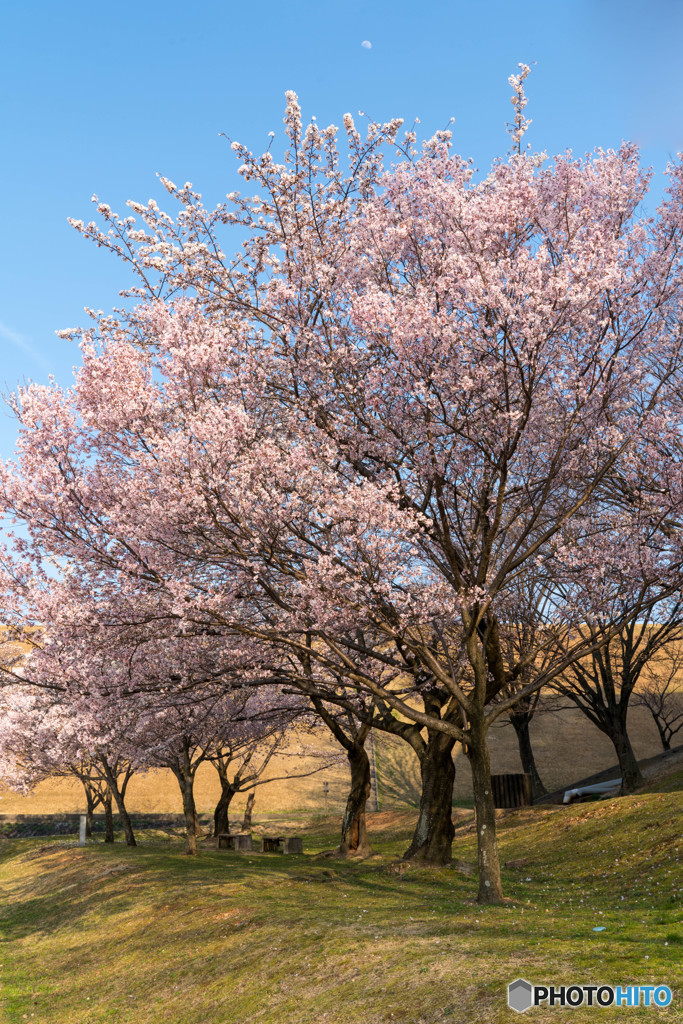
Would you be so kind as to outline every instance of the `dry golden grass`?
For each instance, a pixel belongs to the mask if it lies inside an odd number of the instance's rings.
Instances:
[[[616,761],[612,745],[577,709],[557,713],[538,715],[531,724],[531,733],[540,773],[548,789],[552,790],[610,767]],[[323,782],[329,783],[328,807],[331,813],[341,813],[345,802],[348,773],[345,763],[308,777],[269,783],[256,789],[256,807],[259,814],[302,813],[322,813],[325,809]],[[381,808],[415,806],[419,799],[420,784],[418,761],[406,743],[389,736],[378,734],[376,741]],[[28,797],[0,789],[0,814],[39,814],[83,811],[83,792],[79,782],[58,779],[40,784]],[[127,803],[132,811],[142,813],[181,813],[181,805],[177,782],[170,772],[156,769],[131,779]],[[513,772],[521,770],[515,734],[510,724],[495,726],[489,738],[493,772]],[[642,709],[634,709],[629,720],[631,737],[637,757],[644,758],[660,753],[661,745],[649,713]],[[219,794],[216,771],[206,763],[197,771],[196,800],[199,813],[212,813]],[[470,769],[461,749],[456,747],[455,801],[471,799]],[[276,776],[292,770],[293,758],[287,757],[272,761],[268,774]],[[236,820],[243,812],[246,796],[240,795],[234,799],[231,813]],[[315,746],[334,748],[322,733]]]
[[[577,709],[567,709],[560,712],[537,714],[531,724],[531,736],[539,772],[549,792],[610,767],[617,762],[611,742]],[[328,783],[327,810],[341,813],[347,796],[348,771],[342,759],[340,764],[304,778],[281,780],[259,786],[255,792],[259,814],[275,814],[292,812],[323,813],[326,807],[322,784]],[[420,780],[418,761],[408,745],[392,736],[377,733],[376,746],[381,808],[416,806],[419,800]],[[0,787],[0,815],[70,813],[84,811],[83,787],[77,780],[55,779],[41,784],[27,797]],[[141,813],[180,813],[182,809],[177,783],[170,770],[153,770],[133,777],[129,785],[127,803],[131,811]],[[507,719],[500,719],[489,735],[492,772],[497,773],[522,771],[515,734]],[[648,710],[633,707],[629,714],[629,733],[636,756],[641,759],[661,753],[661,742]],[[195,797],[199,814],[212,814],[220,792],[215,769],[209,764],[203,764],[196,775]],[[472,795],[470,769],[461,747],[457,744],[454,754],[456,762],[455,801],[469,801]],[[293,746],[285,756],[272,761],[267,775],[274,778],[292,771],[308,771],[317,763],[306,758],[294,768]],[[0,625],[0,661],[10,665],[28,651],[30,645],[17,643]],[[327,732],[321,731],[313,744],[321,750],[339,751]],[[242,816],[247,794],[235,796],[230,812],[235,820]]]

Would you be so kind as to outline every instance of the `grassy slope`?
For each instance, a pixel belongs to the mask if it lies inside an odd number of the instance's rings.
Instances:
[[[149,835],[137,850],[96,845],[81,850],[66,842],[12,841],[0,846],[0,963],[6,1024],[31,1020],[47,1024],[245,1024],[252,1022],[348,1024],[467,1022],[489,1024],[520,1019],[505,1008],[506,984],[520,975],[534,982],[668,983],[678,989],[676,1006],[665,1010],[573,1010],[571,1022],[617,1020],[682,1020],[683,952],[681,792],[672,791],[569,807],[505,812],[500,821],[501,859],[518,863],[504,870],[507,906],[483,909],[472,903],[475,879],[462,870],[410,868],[395,863],[412,825],[412,813],[383,813],[370,818],[379,856],[362,864],[343,864],[323,858],[243,855],[206,850],[196,859],[183,857],[180,844]],[[453,853],[465,870],[474,863],[475,838],[469,812],[462,810]],[[328,849],[334,842],[331,819],[307,826],[306,851]],[[567,1020],[570,1011],[537,1009],[529,1016],[536,1022]]]

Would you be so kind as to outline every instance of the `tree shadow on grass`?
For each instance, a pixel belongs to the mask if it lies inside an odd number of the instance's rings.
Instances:
[[[410,807],[417,807],[420,801],[421,787],[420,766],[416,755],[406,742],[390,735],[384,735],[376,740],[376,756],[380,795],[382,806],[397,804]]]
[[[239,855],[227,856],[211,850],[194,859],[169,849],[152,850],[141,847],[130,849],[120,845],[80,848],[49,844],[22,851],[17,840],[5,856],[5,873],[12,853],[19,872],[27,862],[36,862],[30,877],[21,880],[5,882],[6,902],[0,909],[0,937],[6,942],[41,933],[51,933],[63,928],[71,928],[83,918],[124,914],[137,907],[142,893],[147,901],[167,903],[176,889],[179,909],[191,898],[191,891],[195,884],[221,887],[221,883],[240,884],[253,874],[253,866],[241,863]]]

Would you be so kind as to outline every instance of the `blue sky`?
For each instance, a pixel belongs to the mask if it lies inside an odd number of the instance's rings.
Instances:
[[[5,0],[0,21],[0,107],[2,114],[0,293],[1,382],[10,390],[22,379],[69,381],[79,350],[54,336],[55,330],[84,323],[83,306],[110,310],[128,279],[116,259],[81,239],[67,224],[67,216],[90,220],[93,192],[121,213],[126,199],[167,198],[156,178],[157,171],[178,182],[191,181],[209,202],[240,186],[234,157],[220,131],[258,150],[265,147],[269,130],[280,132],[286,89],[297,91],[305,118],[340,124],[344,112],[363,110],[376,119],[419,117],[426,134],[454,119],[455,148],[483,168],[509,147],[504,125],[512,114],[507,78],[519,61],[536,62],[527,84],[532,125],[527,137],[534,149],[586,151],[634,139],[657,174],[654,193],[661,192],[663,168],[683,145],[683,66],[680,57],[683,5],[677,0],[517,0],[390,2],[241,2],[118,1],[114,3]],[[16,431],[14,422],[0,411],[0,455],[10,455]]]

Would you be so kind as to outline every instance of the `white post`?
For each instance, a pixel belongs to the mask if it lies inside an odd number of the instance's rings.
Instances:
[[[80,818],[79,843],[78,845],[82,847],[86,846],[86,829],[87,815],[81,815]]]

